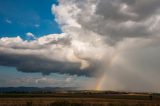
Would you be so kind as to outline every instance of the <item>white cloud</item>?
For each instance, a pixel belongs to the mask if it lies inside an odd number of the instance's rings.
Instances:
[[[8,19],[4,20],[7,22],[5,23],[12,24],[12,21]]]
[[[159,16],[158,10],[159,8],[158,4],[160,3],[158,0],[148,1],[140,0],[135,2],[131,1],[121,0],[123,1],[103,0],[100,1],[96,0],[91,1],[89,0],[80,1],[76,0],[70,0],[68,1],[60,0],[60,5],[52,7],[52,11],[56,14],[57,22],[62,25],[62,31],[72,36],[73,41],[73,46],[77,45],[76,49],[80,51],[80,56],[90,59],[97,57],[96,59],[100,61],[100,68],[96,71],[100,78],[105,75],[107,79],[103,83],[104,86],[101,87],[101,89],[129,90],[142,91],[160,91],[158,84],[156,81],[158,76],[153,79],[151,75],[157,76],[160,72],[157,70],[160,69],[158,63],[160,62],[158,58],[160,51],[158,46],[160,46],[159,32],[158,28],[160,27],[158,15]],[[97,45],[94,50],[91,45]]]
[[[72,77],[68,77],[68,79],[67,77],[65,81],[68,83],[69,83],[74,80]]]
[[[99,55],[102,54],[100,50],[101,47],[97,47],[101,45],[91,45],[87,43],[88,42],[84,43],[82,41],[74,40],[67,35],[63,33],[61,34],[53,34],[44,36],[32,41],[23,41],[20,37],[10,38],[1,38],[0,41],[0,49],[1,53],[0,53],[1,61],[2,65],[13,65],[12,61],[16,61],[18,62],[14,62],[14,66],[19,70],[26,72],[32,72],[34,71],[41,72],[44,74],[48,74],[53,72],[65,74],[64,73],[83,75],[91,75],[92,72],[88,71],[91,70],[94,72],[93,67],[97,67],[93,65],[93,64],[97,64],[95,62],[92,64],[92,61],[97,60],[97,62],[103,57],[96,56],[92,57],[95,53],[92,53],[92,50],[96,52],[97,54],[99,51]],[[1,57],[1,56],[6,55],[7,58],[3,57]],[[87,52],[84,51],[86,51],[90,52],[90,56]],[[83,46],[85,47],[83,47],[79,46],[79,44]],[[100,49],[99,50],[97,53],[97,49],[96,48]],[[16,57],[17,58],[12,58],[12,57]],[[19,64],[22,63],[23,65]],[[9,61],[11,62],[6,62]]]
[[[55,34],[45,35],[32,41],[23,41],[20,37],[12,38],[0,38],[0,65],[11,66],[16,67],[19,71],[28,72],[40,72],[44,74],[57,73],[61,74],[80,75],[80,76],[84,75],[89,76],[96,77],[101,79],[103,75],[106,79],[100,87],[101,89],[120,90],[147,91],[160,91],[160,87],[157,81],[160,80],[158,76],[160,73],[159,68],[160,58],[160,47],[159,25],[159,14],[158,12],[159,6],[156,5],[160,3],[158,0],[149,1],[147,0],[140,0],[136,2],[127,0],[116,1],[110,0],[100,0],[102,1],[95,0],[91,1],[91,0],[61,0],[58,6],[52,5],[52,11],[56,16],[56,20],[61,26],[63,33],[61,34]],[[32,32],[27,34],[30,36],[33,36]],[[69,77],[65,81],[72,81]]]
[[[27,31],[26,36],[30,38],[36,39],[35,35],[33,33],[29,32],[28,33]]]
[[[37,28],[39,28],[41,26],[38,24],[33,25]]]

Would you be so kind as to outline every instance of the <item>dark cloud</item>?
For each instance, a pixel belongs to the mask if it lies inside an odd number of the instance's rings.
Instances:
[[[51,73],[68,74],[72,75],[85,76],[92,76],[95,72],[98,66],[96,66],[97,63],[93,61],[93,63],[91,59],[85,59],[80,57],[78,52],[73,53],[77,51],[70,47],[71,46],[70,41],[71,41],[70,37],[63,36],[63,34],[58,36],[54,35],[49,35],[45,36],[33,41],[27,42],[29,41],[24,41],[20,38],[19,37],[13,38],[4,38],[0,39],[0,45],[1,43],[0,50],[0,65],[5,66],[9,66],[16,67],[18,71],[26,72],[30,73],[39,72],[43,74],[43,75],[47,75]],[[85,64],[89,64],[89,66],[85,66]],[[88,61],[90,63],[85,63]]]
[[[150,31],[150,27],[154,24],[151,20],[155,20],[153,18],[159,15],[160,11],[160,1],[158,0],[109,0],[101,0],[96,3],[91,2],[87,3],[89,5],[83,6],[78,6],[79,9],[84,12],[79,12],[78,14],[78,18],[76,18],[77,22],[86,30],[87,29],[96,33],[100,35],[104,36],[108,39],[106,43],[111,42],[115,44],[116,42],[121,41],[126,38],[145,37],[151,36],[157,34],[157,31],[151,30]],[[94,8],[90,8],[94,6],[96,7]],[[90,11],[87,10],[91,9],[90,10]]]
[[[7,53],[3,54],[1,52],[0,56],[1,60],[0,59],[0,64],[6,66],[12,66],[17,68],[17,70],[24,72],[40,72],[45,75],[52,73],[54,70],[55,74],[56,72],[64,74],[65,72],[66,74],[65,70],[79,70],[79,66],[81,65],[78,64],[64,63],[56,61],[52,61],[48,59],[47,61],[47,59],[32,55],[25,55],[9,54],[5,54]]]
[[[126,21],[130,20],[135,21],[141,21],[151,17],[153,15],[157,14],[158,10],[160,9],[159,4],[160,6],[160,1],[158,0],[127,0],[100,0],[98,4],[96,10],[96,14],[100,15],[104,17],[104,19],[108,19],[113,20],[118,22],[119,21]]]
[[[101,89],[112,89],[116,88],[116,90],[142,90],[159,91],[159,86],[157,86],[157,80],[159,80],[159,71],[160,38],[159,34],[160,30],[160,17],[159,8],[160,0],[89,0],[60,0],[59,5],[52,5],[52,11],[56,17],[56,21],[60,24],[63,32],[65,32],[61,34],[57,34],[45,35],[44,36],[29,42],[23,40],[19,37],[13,38],[0,38],[0,65],[16,67],[18,71],[27,72],[39,72],[45,75],[52,73],[66,74],[75,75],[82,76],[80,75],[91,76],[98,76],[99,79],[106,77],[106,81],[103,78],[104,88],[102,86]],[[157,78],[153,78],[154,75]],[[152,89],[155,87],[157,89]]]

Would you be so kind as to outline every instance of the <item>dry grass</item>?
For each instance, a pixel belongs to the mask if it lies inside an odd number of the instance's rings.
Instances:
[[[152,100],[151,100],[149,95],[144,94],[140,95],[136,95],[120,94],[77,94],[63,93],[57,94],[58,93],[54,94],[6,94],[0,95],[0,106],[160,106],[160,97],[158,96],[153,96]]]

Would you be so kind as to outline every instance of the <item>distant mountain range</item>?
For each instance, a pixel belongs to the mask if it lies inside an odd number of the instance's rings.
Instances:
[[[36,87],[0,87],[0,93],[10,93],[14,92],[12,93],[17,92],[15,93],[20,92],[27,92],[25,93],[34,92],[52,92],[65,91],[74,90],[78,88],[70,87],[42,87],[44,88]]]

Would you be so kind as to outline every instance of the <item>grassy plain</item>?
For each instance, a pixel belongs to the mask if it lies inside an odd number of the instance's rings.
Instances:
[[[160,95],[158,94],[139,93],[130,93],[106,92],[101,92],[83,91],[80,91],[76,92],[64,92],[40,93],[10,93],[0,94],[0,106],[160,106]]]

